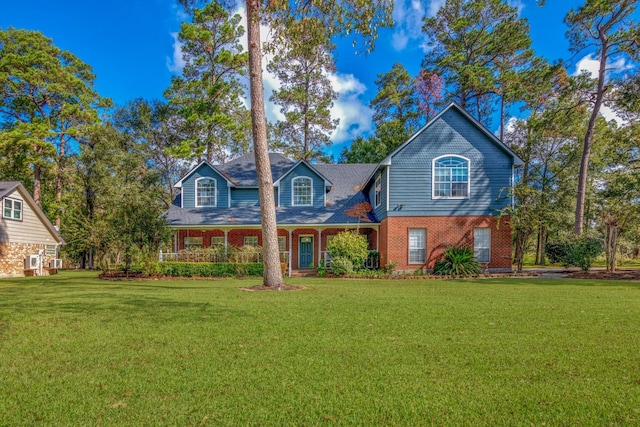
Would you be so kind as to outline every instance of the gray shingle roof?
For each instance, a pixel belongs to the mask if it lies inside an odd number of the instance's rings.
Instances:
[[[279,207],[276,211],[278,225],[299,224],[355,224],[359,222],[378,222],[372,212],[365,220],[348,215],[347,211],[360,203],[369,202],[366,195],[361,191],[366,179],[371,175],[377,166],[373,164],[316,164],[310,165],[334,185],[327,194],[327,207]],[[260,225],[260,207],[210,208],[198,208],[188,209],[179,207],[180,198],[178,196],[173,205],[164,215],[170,225],[177,226],[220,225],[232,226],[237,225]],[[257,186],[253,156],[249,154],[223,165],[215,165],[227,174],[240,186]],[[290,169],[296,163],[280,155],[272,153],[270,157],[275,181]]]
[[[214,165],[216,169],[224,173],[229,177],[240,187],[258,187],[254,153],[249,153],[221,165]],[[278,179],[290,169],[296,163],[278,153],[270,153],[269,156],[273,179],[274,181]]]
[[[0,199],[5,197],[21,184],[20,182],[16,181],[0,181]]]

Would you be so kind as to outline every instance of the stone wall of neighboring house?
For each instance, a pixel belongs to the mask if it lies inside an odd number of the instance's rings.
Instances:
[[[474,227],[490,228],[491,232],[490,261],[488,265],[489,270],[496,271],[511,271],[512,244],[511,231],[507,217],[502,220],[498,228],[496,216],[456,216],[452,217],[387,217],[381,222],[380,233],[380,262],[382,266],[390,262],[396,262],[398,271],[431,270],[446,249],[452,246],[468,246],[473,248]],[[426,262],[422,264],[409,263],[409,229],[424,229],[426,233]]]
[[[0,277],[6,277],[25,276],[25,271],[24,266],[26,258],[30,255],[37,255],[39,250],[45,250],[47,245],[43,244],[13,243],[0,242]],[[56,255],[45,255],[40,259],[44,261],[42,269],[38,270],[37,274],[48,275],[49,271],[48,269],[51,260],[55,259]]]

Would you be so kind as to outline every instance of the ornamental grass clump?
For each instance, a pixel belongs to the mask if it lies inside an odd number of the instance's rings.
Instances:
[[[481,264],[475,260],[473,248],[465,247],[450,247],[444,252],[443,257],[435,263],[434,270],[434,274],[439,275],[468,276],[480,273],[482,268]]]

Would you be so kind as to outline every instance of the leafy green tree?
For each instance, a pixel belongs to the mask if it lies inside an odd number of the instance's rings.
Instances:
[[[51,40],[39,32],[11,28],[0,31],[0,149],[6,153],[19,152],[21,157],[15,159],[13,166],[28,164],[33,172],[33,198],[41,206],[43,174],[52,169],[55,176],[55,197],[58,209],[61,202],[69,145],[74,140],[83,136],[87,128],[98,122],[98,109],[109,104],[108,100],[102,100],[93,88],[95,77],[90,67],[68,51],[64,51],[55,46]],[[56,214],[56,225],[60,225],[59,210]]]
[[[328,74],[335,71],[331,50],[334,49],[321,22],[312,18],[304,18],[289,24],[276,44],[272,43],[269,50],[275,52],[273,59],[267,66],[268,70],[276,75],[281,84],[280,88],[274,91],[270,100],[280,107],[286,119],[275,124],[272,147],[283,151],[290,156],[296,159],[312,160],[321,157],[323,149],[331,144],[329,137],[338,124],[338,120],[332,120],[330,110],[337,95],[331,85]]]
[[[569,11],[565,18],[565,22],[569,27],[567,35],[570,45],[570,50],[576,54],[587,49],[595,51],[599,64],[598,74],[595,80],[595,88],[588,98],[592,103],[591,115],[584,136],[576,200],[574,231],[575,235],[582,235],[585,219],[585,200],[587,192],[590,157],[596,126],[596,122],[608,88],[606,75],[609,61],[613,58],[638,61],[640,53],[638,46],[638,40],[640,36],[640,27],[638,22],[631,17],[638,3],[634,0],[586,0],[584,5]]]
[[[432,49],[424,58],[422,67],[433,71],[443,78],[448,92],[447,99],[454,100],[469,111],[473,111],[480,122],[487,124],[494,109],[492,97],[497,94],[507,102],[511,101],[510,95],[515,77],[514,72],[525,57],[530,56],[529,50],[530,42],[528,31],[529,27],[525,20],[518,17],[518,11],[501,0],[447,0],[435,17],[425,18],[423,30],[429,38]]]
[[[317,19],[322,23],[331,37],[351,33],[361,35],[365,51],[372,49],[379,25],[390,25],[391,20],[392,4],[382,0],[357,1],[349,0],[330,2],[319,0],[298,1],[280,0],[272,0],[265,5],[259,0],[247,0],[250,92],[253,138],[260,197],[263,244],[264,273],[263,280],[265,286],[279,286],[283,283],[279,259],[273,185],[269,161],[264,103],[264,91],[262,81],[262,47],[260,37],[260,23],[262,19],[269,20],[273,29],[277,32],[285,29],[288,24],[304,17]]]
[[[219,2],[206,3],[202,8],[193,10],[192,22],[182,24],[178,38],[182,45],[182,51],[185,64],[182,75],[172,79],[171,85],[165,94],[171,105],[177,107],[185,121],[184,128],[189,135],[172,149],[172,154],[185,159],[204,158],[211,163],[214,159],[223,161],[227,158],[225,152],[230,141],[243,141],[246,137],[247,112],[241,101],[245,91],[239,79],[246,74],[248,56],[240,44],[240,39],[244,33],[244,29],[240,24],[241,17],[237,14],[232,16]]]
[[[189,170],[189,164],[183,159],[172,154],[175,147],[179,146],[185,137],[183,126],[184,122],[171,105],[158,101],[148,101],[141,99],[136,99],[115,110],[112,116],[112,123],[117,131],[126,135],[134,141],[136,147],[143,151],[142,156],[157,173],[165,189],[165,193],[162,199],[167,208],[177,194],[174,184]]]
[[[378,88],[376,96],[371,100],[370,105],[374,112],[373,119],[376,125],[386,122],[394,120],[403,124],[409,134],[413,133],[422,121],[419,116],[417,95],[414,80],[403,65],[399,63],[395,63],[389,72],[378,74],[378,78],[375,82]]]
[[[392,152],[408,139],[410,135],[403,122],[399,120],[395,119],[387,122],[382,122],[376,126],[375,133],[368,138],[358,137],[353,141],[350,147],[345,147],[341,153],[339,162],[344,163],[378,163]]]

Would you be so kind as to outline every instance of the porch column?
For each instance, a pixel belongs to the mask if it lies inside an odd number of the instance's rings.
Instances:
[[[322,253],[321,249],[322,245],[321,246],[322,238],[322,234],[323,228],[318,228],[318,266],[320,266],[320,262],[322,258]]]
[[[224,234],[224,251],[225,255],[227,255],[228,247],[228,229],[225,229],[223,230]]]
[[[292,250],[293,244],[292,235],[292,229],[288,229],[289,235],[289,250],[288,269],[288,277],[291,277],[292,273]]]

